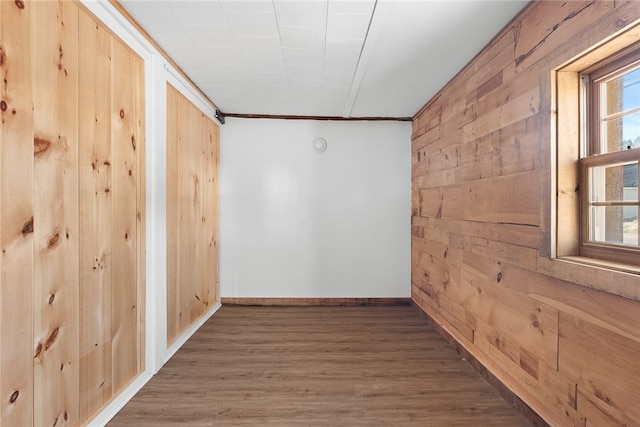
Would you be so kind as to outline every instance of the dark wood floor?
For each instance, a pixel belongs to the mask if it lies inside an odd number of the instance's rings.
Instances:
[[[504,401],[410,306],[382,307],[264,307],[223,306],[111,422],[109,426],[159,426],[166,425],[215,426],[526,426],[532,425]]]

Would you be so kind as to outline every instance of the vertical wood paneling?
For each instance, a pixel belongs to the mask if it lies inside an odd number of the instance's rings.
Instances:
[[[167,275],[168,279],[167,286],[167,337],[169,345],[190,325],[206,312],[210,306],[218,300],[218,262],[217,255],[218,197],[217,193],[219,136],[217,126],[174,88],[167,85]]]
[[[188,108],[188,103],[182,98],[179,113],[181,126],[179,130],[178,163],[178,225],[180,232],[180,239],[178,243],[178,291],[180,296],[179,319],[180,332],[185,330],[191,322],[196,313],[198,279],[201,265],[198,256],[200,249],[199,231],[201,233],[201,222],[198,217],[198,212],[202,197],[200,181],[201,155],[201,136],[199,119],[200,113],[193,108]]]
[[[111,358],[111,295],[112,253],[111,249],[113,220],[111,206],[112,169],[111,140],[111,35],[102,28],[89,16],[80,12],[80,54],[79,97],[84,102],[79,112],[79,174],[80,216],[80,283],[80,360],[80,418],[84,420],[112,396]]]
[[[195,129],[198,133],[194,136],[194,140],[201,142],[195,146],[193,160],[195,167],[195,183],[197,192],[196,196],[195,211],[195,221],[200,224],[199,228],[200,232],[194,235],[195,243],[195,275],[194,286],[195,284],[193,305],[190,312],[189,324],[196,320],[204,311],[204,302],[206,299],[206,281],[204,276],[205,270],[205,256],[207,252],[206,240],[207,234],[207,227],[204,209],[206,204],[205,197],[205,190],[207,183],[206,171],[207,153],[207,131],[204,113],[198,114]]]
[[[54,426],[83,424],[144,368],[144,308],[140,304],[144,297],[144,62],[74,1],[17,1],[0,3],[0,65],[5,83],[0,94],[0,243],[2,247],[0,267],[0,426]]]
[[[135,176],[136,194],[136,245],[137,249],[136,258],[137,273],[136,278],[137,303],[138,313],[136,334],[137,346],[137,373],[144,371],[146,354],[145,350],[146,312],[146,264],[146,228],[145,224],[146,212],[146,144],[145,107],[146,103],[145,90],[145,65],[143,60],[136,56],[134,62],[135,94],[135,138],[136,166],[137,172]]]
[[[133,53],[118,40],[112,38],[112,96],[111,101],[112,134],[112,185],[110,190],[113,221],[112,226],[112,258],[113,262],[111,287],[112,291],[111,329],[112,333],[112,363],[113,387],[116,392],[128,383],[136,374],[139,362],[137,355],[139,338],[137,272],[137,187],[138,163],[136,150],[139,139],[136,134],[136,103],[136,78],[138,71],[135,63],[137,59]]]
[[[552,117],[552,70],[640,17],[640,2],[574,1],[570,2],[534,2],[414,117],[412,172],[412,293],[414,301],[438,322],[544,418],[554,425],[635,425],[640,423],[637,364],[640,302],[589,289],[543,274],[550,270],[549,260],[540,256],[548,251],[551,210],[550,171]],[[561,163],[559,173],[563,207],[576,214],[575,165]],[[587,274],[600,275],[601,270],[585,268],[562,277],[576,278]],[[574,132],[568,119],[562,116],[563,132]],[[577,100],[563,99],[561,103],[577,108]],[[560,84],[578,84],[561,78]]]
[[[179,92],[167,84],[166,100],[167,120],[166,142],[167,156],[166,170],[167,180],[166,186],[167,198],[167,209],[166,213],[167,229],[167,250],[167,340],[168,344],[174,341],[178,335],[180,329],[178,316],[180,303],[178,292],[178,266],[177,261],[179,230],[178,225],[178,212],[177,207],[179,202],[178,197],[178,132],[180,125],[178,112],[180,107],[179,100]]]
[[[31,4],[20,6],[15,2],[0,2],[0,69],[5,83],[0,88],[0,248],[0,387],[0,425],[14,426],[33,425],[33,247],[33,165],[34,147],[31,77],[32,64],[30,55],[24,53],[30,51],[32,22]]]
[[[219,211],[219,185],[218,181],[219,175],[219,127],[213,121],[209,120],[205,117],[205,125],[207,130],[206,139],[206,150],[205,171],[206,183],[203,200],[204,200],[204,214],[206,228],[204,274],[204,278],[206,282],[206,294],[203,302],[205,311],[212,305],[220,300],[219,291],[219,266],[218,243]]]
[[[78,267],[78,20],[78,7],[71,2],[43,2],[34,7],[35,43],[34,59],[37,64],[33,81],[35,138],[37,150],[34,154],[34,298],[34,407],[34,425],[76,424],[78,420]]]

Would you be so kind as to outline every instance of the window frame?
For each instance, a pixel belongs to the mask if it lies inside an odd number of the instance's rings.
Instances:
[[[580,113],[582,132],[580,143],[579,174],[579,250],[578,255],[590,258],[640,265],[640,246],[622,245],[591,240],[589,237],[591,225],[589,216],[591,210],[589,172],[589,167],[612,165],[635,162],[640,163],[640,148],[602,153],[601,137],[603,116],[601,105],[601,85],[640,67],[640,43],[636,43],[609,56],[579,73],[582,84],[580,95]],[[640,107],[634,110],[640,111]]]
[[[581,205],[580,222],[580,233],[581,237],[580,248],[580,255],[588,257],[632,264],[640,264],[640,246],[625,246],[590,240],[588,239],[590,224],[589,219],[590,201],[589,203],[588,168],[596,166],[614,165],[618,163],[633,161],[640,163],[640,148],[627,151],[622,151],[591,156],[580,159],[580,201]],[[634,154],[629,152],[634,150]]]
[[[543,202],[541,233],[541,244],[536,269],[540,274],[635,301],[640,301],[640,265],[610,261],[599,258],[592,258],[580,255],[580,233],[579,166],[581,145],[585,131],[582,127],[580,96],[582,83],[579,74],[637,43],[640,39],[640,20],[622,28],[599,39],[595,36],[572,46],[570,50],[559,56],[559,62],[549,69],[549,102],[548,119],[541,117],[541,125],[548,123],[550,144],[548,149],[542,136],[541,159]]]

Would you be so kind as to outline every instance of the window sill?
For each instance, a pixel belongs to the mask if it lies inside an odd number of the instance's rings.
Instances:
[[[575,283],[579,285],[613,294],[636,301],[640,301],[640,270],[639,266],[577,256],[566,256],[556,259],[544,257],[538,257],[538,272],[555,278]]]
[[[581,256],[566,256],[559,258],[559,260],[588,265],[617,271],[631,274],[640,275],[640,266],[619,262],[610,261]]]

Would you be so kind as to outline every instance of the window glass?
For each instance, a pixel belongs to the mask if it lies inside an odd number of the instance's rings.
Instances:
[[[602,123],[600,153],[613,152],[640,147],[640,67],[605,82],[601,85],[602,91]]]
[[[595,166],[588,168],[589,180],[589,241],[611,244],[638,246],[638,162],[627,162],[620,164]]]

